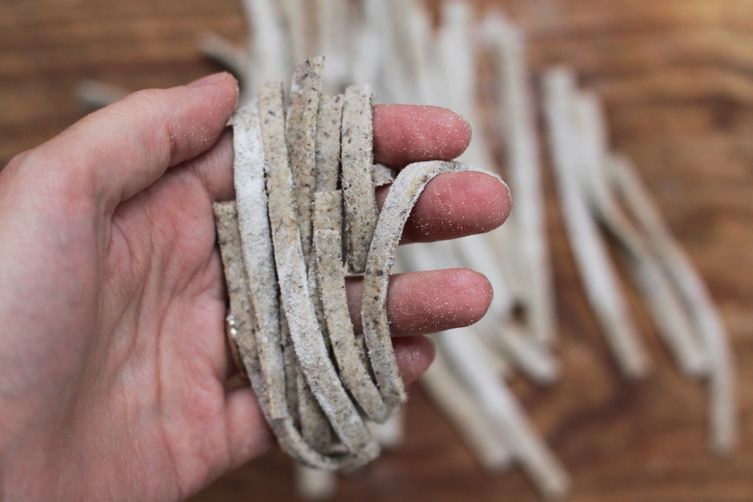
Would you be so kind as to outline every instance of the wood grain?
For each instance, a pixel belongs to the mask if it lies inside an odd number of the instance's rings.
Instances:
[[[703,274],[731,332],[739,373],[741,448],[729,459],[714,458],[706,449],[706,406],[701,385],[681,379],[659,342],[635,291],[630,299],[658,366],[646,382],[630,386],[619,378],[583,296],[555,202],[547,207],[557,285],[557,308],[561,324],[563,373],[561,382],[545,390],[519,380],[513,387],[574,478],[572,500],[751,500],[753,496],[753,395],[745,385],[753,380],[753,263],[749,257],[753,240],[753,2],[748,0],[489,0],[476,2],[482,7],[504,6],[510,16],[529,30],[534,69],[563,61],[579,70],[583,82],[605,96],[613,143],[634,158],[672,229]],[[97,78],[134,88],[181,84],[216,69],[199,55],[194,41],[202,31],[213,30],[240,42],[244,27],[237,0],[130,0],[3,0],[0,10],[0,163],[54,135],[83,114],[71,97],[74,85],[80,78]],[[435,411],[418,388],[413,388],[407,415],[407,445],[360,472],[342,480],[338,500],[458,500],[536,500],[535,490],[518,470],[495,477],[481,473],[448,424]],[[223,477],[193,500],[293,499],[292,469],[281,453],[273,452]],[[554,197],[551,176],[547,177],[547,195]]]

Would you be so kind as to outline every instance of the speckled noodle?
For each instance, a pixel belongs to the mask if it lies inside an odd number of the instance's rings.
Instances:
[[[238,225],[236,206],[236,202],[221,202],[213,205],[216,222],[218,242],[224,270],[229,301],[229,314],[234,320],[236,334],[233,342],[252,353],[256,353],[256,346],[253,308],[249,298],[248,280],[246,275],[242,257],[242,248]],[[258,366],[254,363],[251,373],[258,374]]]
[[[296,377],[298,400],[297,401],[301,432],[304,439],[316,450],[322,453],[329,453],[333,448],[333,444],[334,438],[332,429],[326,416],[316,400],[311,390],[306,383],[303,374],[299,369]]]
[[[298,393],[299,387],[298,383],[300,370],[290,334],[286,318],[285,313],[281,311],[281,336],[284,370],[285,391],[287,411],[296,427],[300,430],[300,421],[298,399]]]
[[[258,94],[265,158],[267,162],[267,187],[274,252],[282,303],[299,363],[307,382],[338,436],[347,450],[357,457],[356,463],[368,461],[378,456],[379,448],[342,385],[328,354],[308,289],[306,267],[293,196],[293,187],[285,138],[282,83],[262,84]]]
[[[368,418],[381,423],[388,418],[391,410],[384,402],[370,374],[363,358],[364,351],[357,342],[347,304],[344,269],[342,259],[342,241],[341,237],[342,217],[341,210],[342,200],[341,191],[315,193],[314,248],[316,263],[316,271],[319,278],[320,291],[331,347],[340,371],[340,376],[351,394]]]
[[[307,267],[311,260],[312,215],[313,197],[316,185],[316,148],[317,126],[324,58],[320,56],[306,60],[296,68],[293,76],[285,131],[298,214],[297,224],[300,230],[304,257]],[[304,438],[319,451],[328,450],[328,440],[326,434],[330,429],[326,417],[318,405],[299,368],[295,373],[296,390],[289,395],[289,405],[298,416]],[[309,288],[319,324],[323,326],[315,274],[309,270],[308,276]],[[293,369],[288,357],[285,370]]]
[[[289,356],[286,361],[286,366],[291,368],[295,378],[290,380],[293,387],[289,389],[288,405],[292,413],[304,439],[316,450],[323,453],[329,453],[333,448],[334,437],[332,429],[326,416],[316,400],[311,389],[306,382],[302,371],[298,364],[293,345],[288,332],[286,340],[286,352]],[[314,305],[319,327],[323,326],[323,315],[321,311],[317,283],[311,279],[316,276],[310,269],[308,274],[310,291]]]
[[[374,186],[378,187],[390,184],[394,181],[394,173],[392,169],[381,164],[374,164],[373,167],[373,174],[372,174]]]
[[[351,272],[360,273],[364,271],[368,252],[378,215],[372,174],[373,164],[372,95],[369,86],[351,86],[346,89],[342,123],[342,187],[344,199],[346,232],[345,236],[346,246],[346,258]]]
[[[237,218],[250,296],[253,303],[257,330],[257,342],[262,379],[269,406],[269,413],[272,418],[282,418],[288,416],[285,394],[285,377],[280,335],[279,303],[276,294],[269,294],[277,289],[277,282],[267,210],[267,196],[265,186],[265,162],[257,107],[254,103],[238,109],[232,120],[234,131],[234,182],[236,194]]]
[[[252,307],[244,291],[248,291],[248,279],[243,270],[243,262],[241,256],[241,242],[237,219],[235,201],[214,204],[214,209],[219,243],[230,300],[231,315],[236,319],[238,349],[261,407],[281,446],[287,453],[300,462],[321,469],[334,470],[353,462],[352,457],[325,457],[316,452],[305,442],[296,429],[290,417],[272,418],[269,412],[268,393],[263,386],[258,355],[253,336],[253,322]]]
[[[298,213],[297,221],[300,230],[304,256],[309,256],[311,244],[311,212],[316,181],[315,176],[315,147],[319,98],[321,91],[324,59],[321,55],[307,60],[296,67],[291,86],[290,102],[285,133],[290,157],[290,163],[294,186],[295,202]]]
[[[312,296],[312,300],[314,304],[316,316],[320,326],[323,332],[327,332],[324,328],[325,324],[323,308],[320,297],[318,279],[315,271],[314,254],[312,248],[312,254],[307,258],[308,266],[307,273],[309,286]],[[325,335],[325,342],[328,342]]]
[[[316,191],[329,191],[337,189],[339,177],[341,146],[341,132],[343,101],[343,95],[334,96],[322,95],[319,102],[316,138]]]
[[[383,399],[390,406],[397,406],[406,400],[404,385],[398,369],[392,344],[386,303],[390,272],[403,229],[412,209],[426,185],[439,174],[463,170],[464,166],[458,162],[431,161],[414,163],[402,170],[393,183],[382,209],[369,251],[363,283],[362,318],[364,335],[372,368]]]
[[[256,106],[250,105],[239,110],[234,118],[235,178],[238,212],[236,221],[236,202],[215,204],[215,212],[220,245],[231,302],[231,314],[235,317],[238,328],[238,349],[265,416],[283,449],[299,462],[318,468],[334,470],[353,462],[349,456],[326,457],[313,450],[301,436],[288,412],[286,396],[277,295],[277,281],[273,264],[271,235],[267,215],[267,199],[264,183],[265,164],[262,149],[260,126]],[[243,306],[243,300],[238,291],[249,290],[250,297],[254,299],[253,308],[247,296],[248,307]],[[249,326],[253,325],[252,312],[256,322],[256,339],[249,337]],[[242,269],[245,261],[246,271]],[[241,259],[241,247],[244,255]]]
[[[245,272],[241,252],[241,243],[235,202],[222,202],[213,204],[216,223],[218,242],[224,270],[230,305],[230,317],[234,320],[237,333],[234,340],[239,355],[265,416],[273,428],[278,423],[273,420],[269,412],[270,408],[266,390],[263,383],[254,333],[253,309],[248,294],[248,280]],[[305,458],[305,454],[301,456],[297,455],[295,449],[290,449],[292,455],[298,458]]]

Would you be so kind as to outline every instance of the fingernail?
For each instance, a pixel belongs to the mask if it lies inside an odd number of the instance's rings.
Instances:
[[[226,72],[220,72],[214,74],[208,75],[194,81],[188,84],[188,87],[199,87],[211,85],[214,85],[226,79],[230,75]]]

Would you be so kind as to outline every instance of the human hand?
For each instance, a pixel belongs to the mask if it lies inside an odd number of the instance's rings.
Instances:
[[[221,266],[215,243],[212,201],[233,199],[231,133],[223,127],[237,104],[237,82],[227,74],[218,74],[178,88],[138,92],[111,106],[90,115],[41,146],[17,156],[0,173],[0,483],[0,500],[158,500],[186,498],[229,469],[263,453],[271,439],[251,388],[227,390],[225,383],[235,373],[224,337],[225,297]],[[484,314],[493,294],[485,277],[465,269],[405,274],[392,278],[388,303],[393,334],[418,335],[473,323]],[[404,235],[406,241],[431,241],[487,231],[501,224],[510,212],[508,189],[494,177],[478,173],[444,174],[430,183],[415,208]],[[375,160],[396,167],[418,160],[451,159],[461,153],[470,139],[470,130],[459,116],[438,108],[389,105],[374,108]],[[404,380],[412,381],[427,368],[433,355],[431,343],[419,335],[393,340]],[[360,285],[351,281],[348,292],[353,306],[359,303]],[[382,202],[387,188],[378,190]]]

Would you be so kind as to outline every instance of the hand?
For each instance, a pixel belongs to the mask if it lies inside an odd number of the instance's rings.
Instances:
[[[0,175],[0,500],[162,500],[186,497],[230,469],[262,453],[272,440],[250,388],[227,390],[225,384],[234,371],[224,339],[225,297],[221,266],[216,246],[211,202],[233,198],[231,133],[223,127],[237,104],[237,82],[225,73],[172,89],[142,91],[90,115],[45,144],[15,157]],[[408,274],[392,278],[388,305],[395,333],[415,335],[469,324],[481,318],[493,295],[484,276],[462,269]],[[405,240],[430,241],[486,231],[503,223],[511,207],[508,189],[495,178],[479,173],[444,174],[429,185],[406,227]],[[460,154],[471,138],[466,122],[450,111],[431,107],[377,106],[374,114],[376,160],[397,167],[416,160],[450,159]],[[431,343],[419,335],[394,340],[403,377],[410,382],[426,369],[433,355]],[[351,301],[357,306],[360,285],[350,283]]]

